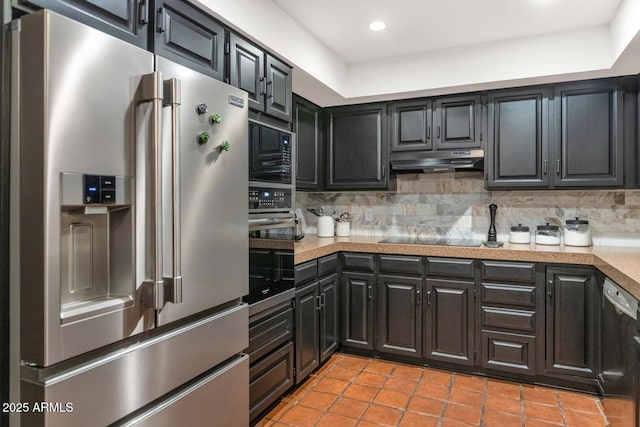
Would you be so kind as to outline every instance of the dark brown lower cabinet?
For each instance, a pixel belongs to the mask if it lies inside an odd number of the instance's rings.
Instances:
[[[337,350],[339,342],[338,291],[338,277],[336,273],[296,289],[295,300],[295,310],[296,384],[302,382],[308,375]]]
[[[253,420],[284,394],[294,383],[294,350],[293,343],[289,343],[250,367],[250,419]]]
[[[474,293],[475,285],[474,281],[427,278],[426,283],[427,300],[425,306],[425,320],[426,330],[425,355],[427,359],[455,363],[460,365],[471,366],[475,365],[475,338]]]
[[[485,368],[530,375],[534,375],[536,366],[535,359],[535,336],[494,331],[489,331],[483,330],[481,333],[481,352],[481,365]]]
[[[549,373],[592,378],[596,378],[599,362],[598,357],[599,304],[599,295],[594,272],[592,268],[569,267],[547,267],[546,272],[546,372]]]
[[[419,358],[422,357],[422,277],[407,277],[391,275],[378,275],[377,310],[378,315],[377,324],[377,351]]]
[[[332,355],[337,350],[339,343],[339,285],[337,273],[320,280],[319,284],[321,301],[319,345],[320,363],[322,363]]]
[[[343,272],[341,280],[342,316],[342,344],[349,347],[369,350],[373,350],[374,346],[374,318],[373,313],[374,275],[367,273]]]
[[[295,333],[296,355],[296,384],[298,384],[319,366],[319,317],[318,313],[320,309],[320,294],[317,281],[297,289],[295,295]]]
[[[250,317],[249,334],[249,347],[245,350],[250,360],[250,418],[252,422],[281,397],[294,383],[293,311],[290,300]]]

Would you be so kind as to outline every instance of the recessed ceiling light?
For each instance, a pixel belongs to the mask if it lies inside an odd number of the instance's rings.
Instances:
[[[385,23],[381,21],[374,21],[369,25],[369,29],[372,31],[381,31],[385,29],[386,27]]]

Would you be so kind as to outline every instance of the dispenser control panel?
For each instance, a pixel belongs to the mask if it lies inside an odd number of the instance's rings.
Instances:
[[[116,191],[115,176],[89,175],[83,175],[84,197],[84,204],[113,204],[116,200]]]

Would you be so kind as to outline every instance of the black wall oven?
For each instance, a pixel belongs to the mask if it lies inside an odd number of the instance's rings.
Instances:
[[[246,303],[253,304],[294,288],[294,260],[293,249],[273,249],[258,247],[250,247],[249,252],[249,294],[245,299]]]

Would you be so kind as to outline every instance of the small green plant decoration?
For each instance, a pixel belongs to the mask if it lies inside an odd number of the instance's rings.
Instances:
[[[203,132],[201,132],[198,136],[198,143],[201,145],[207,143],[209,139],[209,133],[205,131]]]
[[[222,151],[228,152],[230,148],[230,146],[229,142],[225,141],[224,141],[220,144],[219,148],[220,152],[224,152]]]
[[[220,115],[216,114],[212,114],[210,117],[212,123],[214,124],[221,123],[221,119]]]

